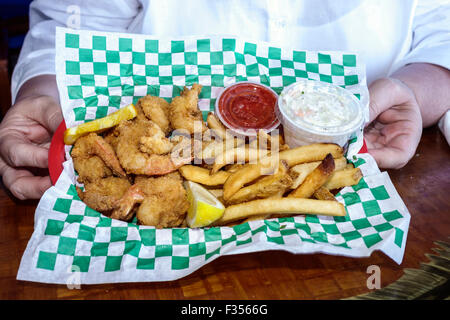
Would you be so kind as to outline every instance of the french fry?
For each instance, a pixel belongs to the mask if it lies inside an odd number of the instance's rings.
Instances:
[[[232,140],[233,142],[232,146],[237,147],[245,143],[245,139],[241,137],[236,137],[227,130],[226,128],[218,118],[213,112],[209,112],[207,117],[207,121],[208,127],[214,131],[222,140],[224,142],[231,143]]]
[[[329,191],[329,190],[322,186],[314,192],[314,197],[319,200],[332,200],[337,201],[333,194]]]
[[[236,164],[232,164],[228,165],[225,167],[225,171],[232,173],[236,172],[238,170],[244,166],[244,164],[240,164],[238,163]]]
[[[280,136],[279,134],[275,135],[268,134],[266,131],[262,130],[258,130],[258,141],[261,142],[263,141],[266,142],[267,147],[271,149],[279,149],[282,145],[280,142]]]
[[[287,161],[289,167],[302,163],[317,161],[322,161],[330,152],[334,159],[343,157],[343,149],[339,146],[335,144],[316,143],[316,144],[307,145],[294,148],[282,151],[279,154],[279,159]]]
[[[209,112],[207,116],[207,124],[210,129],[214,130],[216,134],[220,136],[223,140],[227,139],[227,132],[225,127],[213,112]]]
[[[216,157],[221,154],[226,150],[226,146],[224,142],[222,141],[211,141],[205,145],[201,151],[201,157],[197,156],[197,159],[201,158],[202,161],[212,166],[214,162]]]
[[[196,182],[202,184],[202,185],[213,186],[223,185],[228,178],[232,174],[225,171],[220,171],[212,175],[211,176],[208,169],[197,166],[191,165],[185,165],[181,167],[180,166],[179,171],[184,178],[190,181]]]
[[[242,146],[230,149],[230,148],[216,157],[211,171],[211,175],[217,172],[226,165],[236,163],[240,163],[255,162],[261,158],[267,157],[268,153],[268,149],[263,149],[251,148],[249,145]]]
[[[270,214],[260,214],[262,215],[257,215],[251,216],[243,221],[243,223],[246,222],[258,220],[262,220],[270,218],[272,218],[272,215]],[[267,198],[268,199],[278,199],[282,198],[284,194],[288,188],[283,188],[285,189],[280,190],[275,194]],[[282,217],[284,215],[278,215],[278,217]],[[288,216],[289,214],[285,215]]]
[[[286,163],[284,161],[280,161],[277,173],[262,178],[256,182],[250,185],[239,190],[226,201],[227,205],[235,204],[244,202],[256,199],[265,198],[272,196],[278,193],[287,189],[292,183],[292,179],[288,172],[288,168]]]
[[[286,144],[284,144],[284,140],[280,134],[275,135],[269,134],[263,130],[259,130],[258,133],[258,144],[261,149],[261,142],[265,142],[267,148],[271,150],[278,150],[278,152],[280,152],[289,149],[289,146]]]
[[[322,162],[307,176],[302,184],[296,189],[290,193],[288,197],[305,198],[310,198],[318,188],[320,188],[328,179],[334,170],[335,166],[334,160],[331,154],[328,154]]]
[[[224,198],[226,202],[240,189],[246,184],[251,182],[263,175],[272,174],[277,171],[279,162],[272,158],[265,158],[254,164],[245,164],[242,168],[231,174],[224,184]]]
[[[333,201],[299,198],[282,198],[278,199],[260,199],[229,206],[225,210],[223,216],[214,225],[219,225],[246,218],[256,215],[267,214],[277,215],[294,214],[309,214],[333,216],[346,216],[346,211],[344,205],[337,201]]]
[[[248,153],[249,146],[246,146],[234,148],[228,148],[223,152],[216,156],[211,170],[211,175],[217,172],[226,165],[236,163],[243,163],[248,162],[249,152]]]
[[[206,189],[217,198],[219,198],[223,196],[223,190],[222,188],[218,189],[208,189],[210,188]]]
[[[260,215],[254,215],[249,217],[242,222],[242,223],[251,222],[249,221],[263,220],[268,218],[271,216],[268,214],[262,214]]]
[[[299,164],[291,168],[290,171],[291,176],[296,175],[296,178],[294,178],[294,181],[291,187],[292,189],[296,189],[300,184],[302,184],[305,179],[321,162],[322,161],[313,161],[315,162],[311,162]],[[335,163],[335,171],[340,170],[346,168],[347,161],[345,157],[339,157],[341,158],[334,159]]]
[[[358,168],[347,168],[342,170],[336,171],[332,174],[327,182],[322,186],[329,190],[338,189],[342,188],[346,186],[350,186],[358,184],[362,176],[362,171]]]

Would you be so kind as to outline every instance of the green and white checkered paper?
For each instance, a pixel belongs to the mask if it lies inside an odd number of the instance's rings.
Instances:
[[[184,277],[221,256],[226,255],[269,250],[285,250],[296,254],[323,253],[356,257],[367,257],[375,250],[380,250],[397,262],[401,264],[405,247],[410,215],[386,173],[381,173],[369,154],[356,154],[362,142],[360,133],[349,147],[348,159],[361,169],[364,176],[357,186],[343,188],[336,199],[345,204],[348,215],[344,217],[330,217],[309,215],[249,222],[231,227],[157,229],[111,219],[89,208],[78,198],[75,188],[75,174],[68,146],[63,171],[57,183],[44,194],[36,210],[35,229],[22,258],[17,279],[50,283],[69,283],[75,273],[82,284],[121,282],[166,281]],[[185,87],[197,82],[203,85],[199,103],[201,110],[207,112],[213,109],[215,99],[224,86],[240,81],[254,81],[268,85],[278,92],[285,86],[303,77],[333,83],[347,88],[363,101],[363,105],[367,108],[367,91],[364,69],[357,56],[351,53],[298,51],[274,47],[264,42],[255,43],[232,37],[194,37],[175,39],[160,39],[149,36],[74,30],[58,28],[56,40],[56,70],[62,108],[67,127],[102,117],[148,94],[161,96],[169,101]]]

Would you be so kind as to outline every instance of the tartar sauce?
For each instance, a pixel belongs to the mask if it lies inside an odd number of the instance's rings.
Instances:
[[[283,101],[283,110],[292,121],[297,124],[305,124],[305,122],[315,127],[316,130],[321,128],[326,131],[326,127],[333,127],[342,126],[351,122],[355,115],[351,108],[352,103],[347,96],[343,95],[334,88],[327,87],[323,88],[314,88],[314,90],[308,86],[299,85],[292,87],[290,91],[285,92],[280,96]]]
[[[318,81],[303,79],[284,88],[279,97],[276,112],[279,119],[283,127],[286,142],[291,147],[295,147],[315,143],[335,143],[343,147],[355,134],[359,130],[361,130],[364,118],[360,101],[350,91],[335,85]]]

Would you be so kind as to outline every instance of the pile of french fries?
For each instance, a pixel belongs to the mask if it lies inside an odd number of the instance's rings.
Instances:
[[[250,140],[230,135],[217,117],[211,112],[207,118],[207,125],[218,139],[202,145],[202,163],[198,165],[184,165],[178,170],[185,179],[203,185],[227,207],[222,217],[213,224],[217,226],[224,226],[253,220],[302,214],[310,214],[334,216],[346,216],[345,207],[333,195],[343,187],[357,184],[362,176],[361,170],[348,163],[340,146],[333,144],[313,144],[290,149],[285,143],[282,134],[270,135],[262,131],[258,132],[257,139]]]

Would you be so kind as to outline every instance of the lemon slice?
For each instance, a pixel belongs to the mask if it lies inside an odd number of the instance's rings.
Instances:
[[[206,189],[197,183],[190,181],[186,181],[185,184],[190,205],[187,216],[187,225],[192,228],[205,227],[222,217],[225,209],[224,205],[212,194]]]
[[[106,129],[111,128],[117,125],[123,121],[132,119],[137,116],[137,111],[134,105],[132,104],[120,109],[117,111],[108,115],[108,116],[84,123],[72,128],[67,129],[64,133],[64,143],[68,145],[74,144],[77,139],[82,136],[92,132],[100,132]]]

